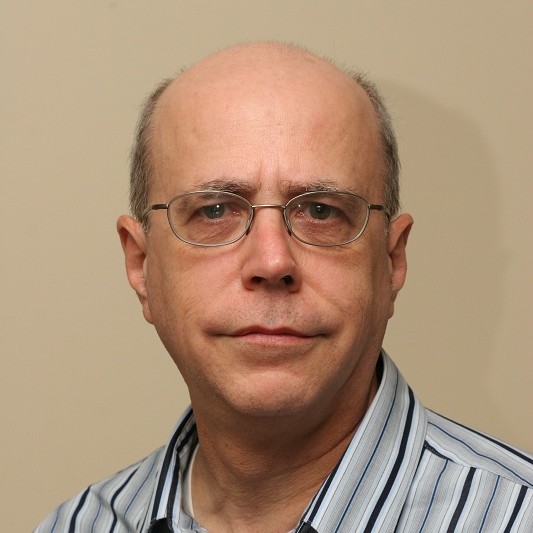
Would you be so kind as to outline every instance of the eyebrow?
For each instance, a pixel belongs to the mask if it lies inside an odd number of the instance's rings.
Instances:
[[[341,190],[334,181],[328,180],[318,180],[303,184],[295,184],[289,183],[288,189],[291,193],[294,192],[324,192],[339,191]]]
[[[212,190],[229,192],[243,196],[247,196],[252,194],[257,191],[257,186],[250,183],[250,182],[237,178],[221,178],[217,179],[205,181],[196,184],[196,190]]]
[[[294,183],[287,180],[285,187],[284,187],[288,194],[294,197],[307,192],[349,192],[357,195],[361,194],[361,191],[349,186],[344,186],[340,187],[336,181],[325,179],[321,179],[305,183]]]
[[[248,180],[244,180],[237,178],[222,177],[217,179],[203,181],[196,184],[195,190],[212,190],[229,192],[243,196],[251,196],[258,192],[259,184],[251,184]],[[288,195],[295,196],[308,192],[335,192],[344,191],[357,192],[350,187],[345,187],[339,188],[335,181],[324,179],[320,179],[305,183],[297,183],[290,180],[283,180],[281,183],[283,192]]]

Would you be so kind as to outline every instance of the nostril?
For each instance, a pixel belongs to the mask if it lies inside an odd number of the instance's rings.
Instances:
[[[292,276],[291,275],[287,275],[280,278],[279,277],[279,281],[284,283],[286,286],[290,286],[294,284],[294,280]],[[258,285],[268,281],[268,278],[267,278],[260,276],[254,276],[251,278],[251,282],[256,285]]]

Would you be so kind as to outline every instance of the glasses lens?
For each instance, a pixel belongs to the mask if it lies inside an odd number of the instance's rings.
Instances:
[[[311,192],[296,197],[287,204],[286,213],[292,231],[296,237],[309,244],[328,246],[332,246],[346,243],[356,239],[364,230],[368,217],[368,207],[365,200],[355,195],[349,193],[325,192]]]
[[[175,198],[170,204],[168,210],[169,221],[172,229],[179,238],[193,244],[214,245],[228,244],[238,239],[244,234],[251,215],[251,207],[244,199],[231,193],[206,191],[183,194]]]

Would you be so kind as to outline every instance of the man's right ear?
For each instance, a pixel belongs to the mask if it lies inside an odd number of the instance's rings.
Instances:
[[[140,223],[132,217],[125,215],[121,215],[117,222],[117,229],[125,257],[125,263],[128,280],[131,286],[135,291],[142,305],[144,318],[150,323],[153,323],[148,302],[146,280],[145,276],[146,272],[146,235]]]

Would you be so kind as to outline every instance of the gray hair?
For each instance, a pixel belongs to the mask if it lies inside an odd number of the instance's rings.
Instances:
[[[145,225],[143,214],[148,205],[149,190],[152,167],[151,141],[153,126],[153,115],[160,97],[174,79],[164,79],[153,91],[145,101],[138,121],[131,153],[130,180],[130,207],[132,215]],[[382,144],[383,160],[385,171],[383,189],[383,202],[390,217],[394,217],[398,212],[400,207],[399,194],[399,180],[400,164],[396,137],[391,118],[383,99],[376,86],[366,78],[364,74],[351,69],[341,69],[363,89],[369,98],[375,111]],[[324,59],[335,66],[332,60]]]
[[[137,125],[130,157],[130,192],[129,196],[131,213],[138,220],[144,223],[143,214],[148,206],[150,179],[152,172],[151,140],[153,128],[153,118],[154,112],[160,97],[173,80],[172,78],[161,81],[147,98],[143,104]]]
[[[375,84],[368,80],[366,76],[362,73],[351,69],[345,69],[344,72],[354,80],[365,92],[371,101],[376,117],[381,139],[383,162],[385,169],[383,188],[383,202],[386,208],[387,212],[391,218],[397,215],[400,209],[399,186],[400,162],[396,135],[391,117],[383,98]]]

